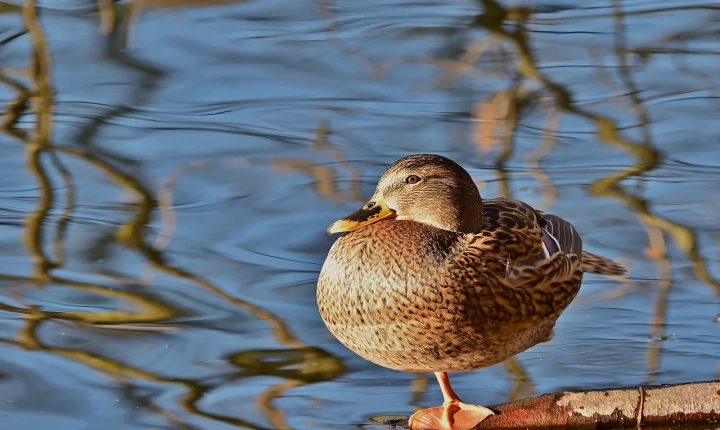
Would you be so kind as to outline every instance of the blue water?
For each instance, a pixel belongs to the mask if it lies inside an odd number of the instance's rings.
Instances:
[[[553,340],[518,355],[524,375],[501,365],[450,377],[463,399],[487,405],[550,391],[720,379],[719,300],[720,136],[716,37],[720,8],[702,1],[616,1],[499,3],[467,1],[331,1],[289,0],[201,2],[145,1],[141,11],[117,2],[118,21],[112,34],[103,35],[95,2],[41,2],[39,43],[26,33],[18,4],[2,3],[0,9],[0,103],[10,128],[0,134],[0,379],[0,420],[6,428],[39,429],[238,428],[389,428],[378,423],[442,401],[435,381],[369,364],[339,344],[325,329],[315,306],[315,281],[332,239],[324,231],[330,223],[361,205],[388,164],[409,153],[434,152],[456,159],[471,172],[484,196],[510,195],[574,222],[588,249],[630,265],[627,281],[588,275],[579,296],[558,322]],[[52,61],[35,76],[30,65],[34,51],[42,60],[45,45]],[[35,92],[15,122],[9,120],[15,105]],[[32,149],[48,143],[35,164]],[[52,92],[35,90],[47,77]]]

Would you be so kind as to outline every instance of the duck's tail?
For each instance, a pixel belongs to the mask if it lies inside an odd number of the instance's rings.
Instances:
[[[601,256],[586,251],[582,251],[582,268],[584,272],[589,273],[599,274],[607,276],[623,276],[627,271],[626,267],[616,262]]]

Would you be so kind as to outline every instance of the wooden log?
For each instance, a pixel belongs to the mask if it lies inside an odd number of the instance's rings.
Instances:
[[[477,428],[496,428],[511,429],[540,427],[607,428],[637,427],[639,420],[644,427],[684,424],[704,424],[720,422],[720,381],[703,382],[615,389],[565,392],[546,394],[531,398],[489,407],[499,413],[482,422]]]
[[[680,384],[636,387],[603,390],[571,391],[546,394],[514,402],[490,406],[496,413],[482,422],[476,429],[506,429],[569,428],[585,429],[634,428],[640,424],[644,427],[682,425],[706,425],[720,422],[720,381],[710,381]],[[407,420],[389,420],[388,424],[407,426]]]

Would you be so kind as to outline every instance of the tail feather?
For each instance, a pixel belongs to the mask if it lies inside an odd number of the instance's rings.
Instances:
[[[608,276],[619,276],[624,275],[627,271],[626,267],[616,262],[601,256],[584,251],[582,253],[582,268],[584,272],[598,274]]]

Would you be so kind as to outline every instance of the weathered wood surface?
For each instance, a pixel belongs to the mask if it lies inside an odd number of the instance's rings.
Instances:
[[[639,419],[643,427],[685,424],[710,424],[720,422],[720,381],[703,382],[667,385],[623,388],[619,389],[563,392],[542,395],[520,401],[492,406],[498,414],[485,420],[477,428],[495,428],[512,429],[540,427],[607,428],[637,427]]]
[[[593,429],[622,428],[637,428],[639,419],[641,427],[698,426],[702,428],[720,428],[720,381],[708,381],[682,384],[634,387],[604,390],[570,391],[546,394],[514,402],[490,406],[497,414],[480,423],[477,429],[529,429],[552,428]],[[391,420],[387,423],[407,427],[407,420]]]

